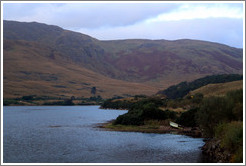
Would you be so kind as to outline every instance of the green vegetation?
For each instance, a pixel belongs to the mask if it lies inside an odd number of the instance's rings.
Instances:
[[[58,97],[39,96],[33,95],[28,95],[30,96],[25,96],[17,98],[11,99],[5,99],[3,100],[3,104],[4,106],[17,105],[98,105],[102,104],[104,100],[100,95],[88,98],[79,97],[75,97],[73,96],[69,98],[67,97],[62,97],[56,98]]]
[[[104,101],[101,106],[101,108],[105,108],[106,110],[106,108],[115,109],[129,109],[131,107],[132,103],[133,102],[123,100],[119,100],[113,101],[116,99],[109,99],[105,101]]]
[[[197,116],[197,122],[199,125],[201,129],[202,127],[205,136],[210,137],[214,137],[215,135],[215,129],[218,124],[223,123],[230,123],[231,121],[235,121],[242,120],[243,114],[243,107],[239,107],[243,105],[243,91],[241,90],[235,90],[237,91],[233,91],[226,93],[228,94],[224,97],[214,97],[204,98],[204,99],[196,116]]]
[[[30,95],[28,96],[23,96],[22,99],[25,100],[33,100],[35,96],[36,95]]]
[[[154,133],[166,133],[166,131],[159,130],[160,125],[166,125],[170,122],[167,120],[146,120],[145,122],[144,120],[144,125],[139,126],[137,125],[127,125],[117,124],[109,123],[104,126],[106,128],[111,129],[117,131],[126,131],[137,132]]]
[[[13,99],[5,99],[3,100],[3,104],[4,106],[13,105],[25,105],[21,103],[17,100]]]
[[[226,96],[222,97],[210,97],[204,99],[198,112],[197,113],[197,122],[203,131],[204,136],[221,140],[220,147],[227,151],[232,155],[230,161],[231,162],[242,162],[243,160],[243,102],[243,90],[236,90],[234,91],[228,92]]]
[[[115,109],[130,109],[133,105],[133,103],[135,103],[139,101],[143,100],[147,98],[145,95],[136,95],[133,97],[131,97],[123,99],[124,98],[120,96],[116,96],[110,99],[105,100],[101,105],[101,108],[108,109],[106,108]]]
[[[229,123],[224,123],[217,125],[217,126],[215,130],[215,136],[216,138],[221,140],[221,147],[225,148],[227,150],[232,154],[233,154],[230,162],[242,162],[243,160],[243,122],[241,121],[233,121]]]
[[[65,106],[74,105],[73,101],[71,100],[73,99],[66,99],[62,101],[47,102],[46,102],[42,105],[64,105]]]
[[[163,104],[163,102],[161,99],[155,98],[151,98],[149,99],[145,99],[140,101],[133,104],[132,105],[129,110],[128,113],[121,115],[115,120],[114,124],[131,125],[143,125],[145,121],[152,120],[158,120],[175,119],[176,117],[176,113],[172,111],[167,110],[163,111],[164,110],[159,109],[159,106]]]
[[[177,85],[174,85],[170,87],[165,90],[157,92],[159,93],[157,94],[162,94],[166,96],[167,98],[172,99],[182,98],[188,94],[191,91],[206,85],[208,84],[217,83],[222,83],[234,81],[240,80],[244,79],[242,75],[234,74],[224,74],[222,75],[217,75],[207,76],[196,80],[191,82],[182,82]]]
[[[184,111],[176,121],[177,123],[182,125],[184,126],[191,127],[195,127],[197,126],[196,119],[196,115],[198,111],[198,108],[194,108],[189,110],[185,112]]]
[[[161,126],[160,122],[165,122],[164,126],[167,126],[169,121],[175,121],[185,127],[200,128],[202,132],[202,137],[213,138],[219,140],[221,145],[218,145],[231,155],[230,162],[242,162],[243,148],[243,97],[243,89],[230,91],[224,96],[217,96],[205,97],[200,93],[177,99],[169,99],[157,97],[147,97],[137,101],[131,102],[127,100],[120,99],[115,101],[111,100],[107,100],[109,106],[110,104],[119,106],[119,103],[123,104],[129,103],[126,107],[129,111],[125,114],[119,116],[109,127],[109,128],[121,131],[157,132],[161,132],[160,127]],[[173,111],[181,107],[183,111],[178,112]]]

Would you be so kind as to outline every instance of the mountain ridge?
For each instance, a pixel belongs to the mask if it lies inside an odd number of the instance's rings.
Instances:
[[[147,89],[150,88],[153,94],[162,89],[166,88],[171,85],[184,81],[190,81],[205,76],[215,74],[242,74],[243,68],[243,50],[217,43],[196,40],[184,39],[172,41],[164,40],[131,39],[127,40],[98,40],[87,35],[63,29],[57,26],[42,24],[36,22],[26,23],[3,20],[4,56],[4,70],[9,72],[4,72],[5,77],[4,82],[5,87],[8,86],[8,75],[20,72],[16,69],[9,69],[10,64],[14,62],[18,67],[18,61],[13,61],[18,55],[20,50],[24,49],[26,53],[31,54],[28,56],[34,55],[33,50],[38,54],[46,49],[46,52],[41,55],[49,58],[45,60],[43,59],[43,63],[53,60],[56,64],[68,62],[75,68],[83,70],[91,71],[99,77],[108,80],[120,81],[129,86],[137,83],[138,85],[149,87],[144,89],[142,94],[150,94]],[[26,64],[22,64],[23,71],[27,70],[28,63],[36,63],[34,59],[30,60],[26,59]],[[102,92],[100,95],[110,97],[113,93],[106,94]],[[22,79],[29,81],[33,79],[31,76]],[[12,59],[5,58],[6,55],[12,56]],[[39,73],[42,73],[43,68],[40,67]],[[90,95],[87,88],[86,96]],[[123,93],[116,91],[115,95]],[[108,86],[106,91],[111,91]],[[92,86],[98,86],[96,82]],[[141,87],[138,94],[141,94]],[[72,75],[72,71],[67,71]],[[15,46],[17,49],[13,49]]]

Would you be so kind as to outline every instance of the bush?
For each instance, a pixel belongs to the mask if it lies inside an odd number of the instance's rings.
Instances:
[[[232,154],[232,158],[231,162],[242,162],[243,160],[243,122],[235,121],[228,123],[223,123],[217,126],[215,130],[215,136],[217,139],[221,139],[221,146],[231,153]]]
[[[142,117],[135,114],[126,114],[122,115],[121,114],[118,118],[117,116],[116,122],[115,120],[114,125],[120,124],[125,125],[142,125],[144,121],[142,120],[144,119],[140,118]]]
[[[243,103],[236,103],[232,111],[234,115],[236,121],[237,120],[241,120],[242,122],[243,118]]]
[[[166,112],[163,111],[157,108],[154,103],[148,103],[144,105],[142,109],[142,115],[141,113],[142,118],[147,119],[166,119],[167,117],[167,116]]]
[[[227,100],[231,100],[230,102],[234,103],[233,109],[232,111],[233,117],[234,119],[232,120],[243,120],[243,91],[241,88],[240,90],[236,90],[228,92],[226,96],[229,99]]]
[[[176,120],[177,116],[177,113],[173,111],[171,111],[167,109],[164,111],[160,110],[162,113],[163,114],[165,115],[165,118],[161,118],[162,120],[169,119]]]
[[[192,101],[193,103],[200,104],[202,102],[203,98],[203,94],[201,93],[197,93],[193,96]]]
[[[226,95],[227,97],[232,99],[234,103],[242,103],[243,101],[243,89],[241,89],[237,90],[229,91]]]
[[[226,124],[223,131],[225,132],[221,134],[224,136],[222,137],[222,141],[221,145],[227,149],[228,149],[232,152],[235,152],[238,148],[239,146],[243,146],[243,126],[242,122],[233,122]]]
[[[226,123],[232,121],[238,120],[242,120],[243,118],[243,99],[242,101],[243,95],[242,90],[235,90],[237,91],[232,91],[228,93],[225,97],[213,97],[205,98],[202,103],[200,108],[196,116],[197,122],[199,125],[201,129],[203,129],[205,135],[209,137],[213,137],[214,135],[214,128],[220,123]]]
[[[47,102],[46,102],[42,105],[64,105],[65,106],[74,105],[73,101],[70,99],[66,99],[62,101]]]
[[[142,125],[144,122],[144,120],[141,115],[142,115],[142,111],[140,110],[136,110],[129,112],[128,110],[128,113],[118,116],[116,120],[114,122],[115,126],[116,124],[129,125]]]
[[[189,127],[196,127],[197,125],[196,120],[195,116],[196,118],[196,114],[198,110],[198,108],[194,108],[182,113],[180,117],[176,120],[176,122],[184,126]]]
[[[156,104],[157,103],[143,101],[146,103],[142,105],[143,102],[141,101],[142,102],[137,102],[128,112],[128,113],[121,115],[117,118],[114,124],[133,125],[140,125],[144,124],[144,121],[147,120],[164,120],[169,118],[173,119],[176,118],[176,113],[172,111],[167,110],[165,111],[160,110]]]
[[[20,105],[22,104],[17,101],[18,100],[12,99],[5,99],[3,100],[3,104],[4,106],[13,105],[11,104],[16,105]]]
[[[122,100],[114,101],[114,99],[109,99],[105,101],[104,101],[101,106],[103,108],[119,109],[129,109],[132,105],[134,103],[128,102],[130,101]]]
[[[215,97],[209,97],[211,98],[207,98],[203,101],[202,105],[197,113],[197,121],[199,124],[200,128],[202,128],[204,132],[205,135],[209,137],[213,137],[214,133],[214,126],[217,125],[220,120],[220,116],[223,116],[223,106],[225,103],[224,99],[223,98]]]
[[[25,100],[33,100],[34,99],[34,95],[30,95],[28,96],[23,96],[22,99]]]

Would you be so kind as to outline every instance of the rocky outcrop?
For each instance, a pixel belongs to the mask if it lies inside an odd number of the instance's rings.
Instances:
[[[222,141],[212,138],[214,139],[209,139],[204,142],[206,142],[204,146],[202,148],[203,154],[204,154],[208,157],[211,162],[223,163],[227,163],[230,162],[231,156],[231,154],[223,148],[222,148],[220,144],[221,142]]]

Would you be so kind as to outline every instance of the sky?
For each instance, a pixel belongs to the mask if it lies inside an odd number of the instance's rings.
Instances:
[[[204,3],[201,1],[198,3],[190,3],[185,1],[181,2],[145,2],[147,3],[131,2],[116,3],[110,2],[102,3],[97,2],[77,3],[50,3],[7,3],[7,0],[3,5],[3,19],[27,22],[37,22],[60,26],[62,28],[78,32],[89,35],[100,40],[135,39],[150,39],[154,40],[159,39],[171,40],[186,39],[192,39],[216,42],[239,48],[243,48],[243,40],[244,30],[243,26],[244,14],[244,7],[242,2],[210,2]]]

